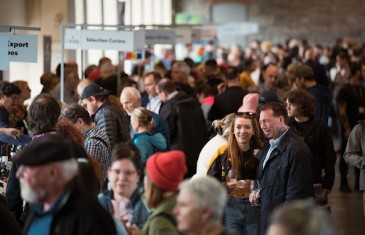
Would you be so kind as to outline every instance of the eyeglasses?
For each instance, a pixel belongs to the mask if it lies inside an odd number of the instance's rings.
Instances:
[[[130,177],[136,173],[136,171],[134,170],[128,170],[122,171],[118,169],[111,169],[112,172],[117,175],[122,174],[127,177]]]
[[[256,116],[256,114],[252,112],[236,112],[235,115],[238,116],[247,116],[251,118],[255,118]]]

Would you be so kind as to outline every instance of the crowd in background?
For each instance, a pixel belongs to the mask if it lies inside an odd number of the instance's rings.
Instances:
[[[25,81],[0,82],[0,140],[2,146],[15,145],[20,146],[13,158],[4,199],[0,204],[1,213],[7,225],[0,224],[0,234],[20,234],[21,228],[28,234],[259,234],[334,234],[329,218],[327,197],[333,189],[336,157],[340,155],[341,192],[362,191],[365,202],[364,140],[365,126],[360,120],[365,120],[365,46],[358,45],[346,37],[337,40],[334,46],[312,45],[305,40],[292,39],[282,44],[253,40],[248,47],[215,48],[210,42],[196,62],[190,56],[181,61],[175,61],[173,56],[159,59],[155,58],[152,51],[146,50],[144,58],[136,63],[130,75],[117,69],[109,58],[101,58],[98,65],[89,65],[80,76],[76,62],[64,63],[64,100],[60,101],[60,64],[55,71],[41,75],[42,92],[31,100],[29,107],[24,106],[24,101],[30,98],[30,89]],[[356,181],[352,190],[347,179],[348,163],[356,168]]]

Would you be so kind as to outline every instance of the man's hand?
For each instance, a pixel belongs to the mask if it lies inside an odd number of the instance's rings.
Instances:
[[[15,128],[2,128],[4,134],[5,134],[9,136],[15,138],[13,139],[18,139],[21,133],[19,132],[21,131]]]

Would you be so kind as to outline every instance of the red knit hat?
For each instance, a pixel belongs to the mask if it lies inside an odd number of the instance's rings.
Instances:
[[[182,151],[176,150],[160,153],[156,153],[149,157],[146,164],[146,168],[152,183],[164,190],[171,192],[176,192],[179,184],[183,179],[187,169],[185,161],[185,155]]]

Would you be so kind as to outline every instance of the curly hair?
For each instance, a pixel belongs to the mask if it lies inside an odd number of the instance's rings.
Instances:
[[[314,97],[307,91],[303,89],[296,89],[298,90],[293,90],[288,93],[286,97],[286,100],[290,103],[296,106],[298,111],[299,115],[306,117],[314,115]]]

